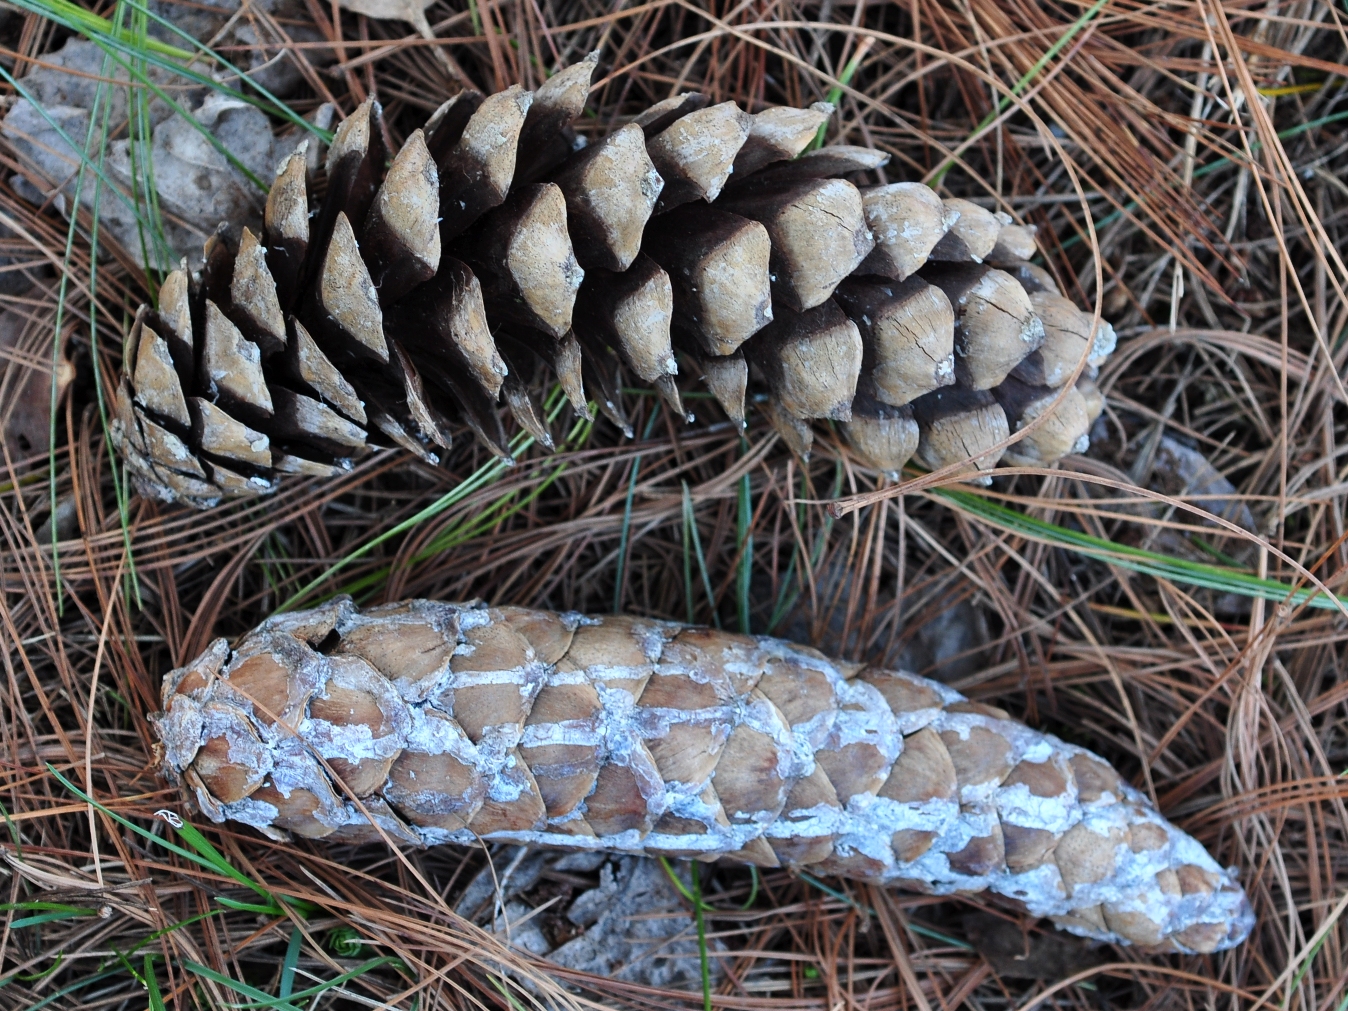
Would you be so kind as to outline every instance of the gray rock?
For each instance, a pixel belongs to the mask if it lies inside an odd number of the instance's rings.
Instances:
[[[680,895],[658,861],[649,858],[588,852],[562,853],[504,846],[493,854],[494,875],[491,868],[482,869],[464,890],[455,906],[456,912],[489,929],[517,947],[568,968],[655,987],[700,988],[701,972],[695,925]],[[537,914],[527,894],[544,880],[549,872],[569,877],[598,872],[598,885],[579,893],[563,911],[551,907]],[[560,916],[584,932],[554,948],[544,928],[543,918]],[[709,966],[714,980],[721,976],[717,959]],[[724,947],[713,940],[713,951]]]
[[[924,615],[913,636],[905,643],[898,665],[900,669],[916,672],[948,684],[976,674],[986,663],[985,648],[992,638],[984,611],[968,600],[962,600],[928,618]]]
[[[548,958],[562,966],[653,987],[692,989],[700,986],[701,972],[694,920],[685,912],[680,896],[656,859],[625,856],[611,859],[601,869],[601,886],[579,896],[566,914],[575,924],[588,926],[585,933],[549,953]],[[711,959],[712,980],[720,978],[719,960]]]
[[[580,850],[575,852],[564,854],[550,864],[553,870],[561,872],[586,873],[594,872],[609,858],[607,854],[601,851],[590,851]]]
[[[513,901],[507,903],[493,922],[493,932],[508,939],[511,944],[536,956],[546,956],[551,949],[551,945],[542,931],[536,918],[532,916],[533,910],[523,902]]]
[[[144,5],[151,14],[173,25],[178,33],[150,18],[148,28],[149,34],[169,44],[184,48],[189,48],[179,32],[213,46],[231,43],[233,38],[221,39],[215,38],[239,10],[240,0],[194,0],[190,5],[170,0],[151,0]],[[270,13],[276,8],[275,0],[250,0],[253,6]]]
[[[112,65],[105,76],[105,53],[92,42],[71,38],[60,50],[44,55],[42,65],[33,67],[19,82],[34,100],[47,109],[67,108],[83,113],[86,122],[101,80],[108,78],[123,82],[127,80],[126,74]],[[104,90],[105,102],[111,102],[110,118],[113,123],[126,119],[127,98],[125,88],[108,88]],[[168,107],[161,105],[157,111],[161,118],[169,113]],[[161,81],[153,71],[150,79]],[[82,132],[77,139],[83,139]]]
[[[1173,496],[1191,497],[1191,504],[1216,516],[1221,517],[1251,532],[1255,531],[1255,520],[1248,506],[1241,501],[1223,496],[1237,496],[1238,490],[1223,474],[1214,468],[1205,455],[1169,436],[1161,436],[1153,463],[1154,483],[1160,491]],[[1180,517],[1191,521],[1193,517],[1189,515]]]
[[[613,905],[618,898],[619,886],[611,863],[605,862],[600,868],[600,881],[597,887],[581,894],[571,905],[566,914],[568,919],[578,926],[589,927],[595,924],[609,907]]]
[[[492,866],[483,868],[467,886],[455,906],[455,912],[466,919],[481,920],[495,916],[490,907],[498,904],[498,894],[503,899],[509,899],[532,887],[537,882],[550,854],[542,850],[531,851],[525,846],[505,847],[501,852],[493,855]]]
[[[260,37],[252,25],[243,22],[233,30],[234,44],[250,46],[248,64],[240,68],[251,81],[274,96],[283,97],[292,94],[303,80],[303,75],[297,62],[281,48],[267,45],[269,40]],[[325,36],[307,24],[287,24],[287,31],[292,41],[298,43],[320,43]],[[325,48],[307,50],[304,57],[314,67],[323,67],[336,61],[336,52]]]
[[[166,237],[177,256],[199,256],[201,245],[221,222],[229,222],[236,232],[240,225],[259,226],[265,204],[265,190],[259,188],[210,141],[212,137],[265,186],[271,183],[277,163],[297,142],[292,138],[274,139],[268,117],[253,106],[212,92],[192,113],[200,128],[177,115],[156,126],[153,139],[154,181],[165,223]],[[112,178],[130,193],[134,182],[132,154],[129,140],[118,140],[109,145],[108,164]]]

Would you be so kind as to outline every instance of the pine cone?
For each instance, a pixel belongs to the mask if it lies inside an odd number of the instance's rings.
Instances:
[[[224,497],[268,493],[282,474],[332,475],[379,446],[400,446],[431,462],[450,444],[450,418],[459,417],[494,452],[509,459],[509,443],[496,406],[503,397],[518,424],[548,448],[553,444],[530,381],[541,364],[552,369],[576,411],[589,417],[589,399],[630,436],[619,392],[623,370],[652,386],[682,415],[674,347],[688,353],[731,418],[743,425],[749,363],[766,382],[768,415],[795,452],[809,454],[812,418],[837,419],[862,462],[893,474],[913,455],[931,469],[967,460],[1048,412],[1051,417],[1004,455],[1010,463],[1044,464],[1085,448],[1087,430],[1104,405],[1089,379],[1114,346],[1113,330],[1078,310],[1029,259],[1035,252],[1032,230],[961,199],[942,200],[918,182],[859,187],[848,181],[885,165],[887,155],[846,144],[803,153],[833,110],[770,108],[753,115],[691,93],[660,103],[601,141],[582,147],[569,125],[584,108],[596,55],[529,92],[516,87],[488,97],[465,91],[449,101],[388,161],[379,105],[369,100],[339,127],[327,155],[322,197],[313,215],[304,149],[283,162],[267,201],[262,236],[245,229],[236,244],[224,229],[207,243],[201,272],[173,271],[161,287],[158,311],[141,310],[127,343],[113,434],[141,493],[206,507]],[[998,458],[988,454],[971,466],[987,471]],[[1085,375],[1064,390],[1085,355]]]
[[[1252,929],[1253,915],[1237,880],[1097,757],[933,682],[912,675],[829,661],[817,651],[774,640],[651,620],[415,600],[361,610],[344,597],[316,609],[273,617],[231,649],[224,638],[163,681],[163,712],[154,717],[168,777],[184,780],[209,818],[247,823],[276,840],[294,835],[353,843],[381,839],[412,845],[493,841],[788,866],[940,894],[992,890],[1080,935],[1183,952],[1210,952],[1240,944]]]

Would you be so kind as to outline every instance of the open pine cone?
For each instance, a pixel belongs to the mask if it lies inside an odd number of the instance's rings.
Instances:
[[[795,453],[809,454],[812,418],[837,419],[862,463],[894,474],[913,456],[930,469],[962,462],[987,471],[1002,454],[985,452],[1014,430],[1041,422],[1001,458],[1034,466],[1082,449],[1104,403],[1090,379],[1113,347],[1114,333],[1063,297],[1045,271],[1026,262],[1035,252],[1032,230],[962,199],[941,200],[923,184],[855,185],[889,160],[879,151],[842,145],[807,151],[832,109],[769,108],[755,114],[690,93],[659,103],[601,141],[582,146],[569,126],[586,104],[595,55],[532,91],[460,92],[388,161],[379,105],[369,100],[340,125],[327,155],[323,196],[313,213],[304,151],[283,162],[268,198],[262,236],[244,229],[236,249],[223,232],[208,241],[200,274],[173,271],[161,287],[158,311],[141,310],[126,346],[113,434],[141,493],[200,506],[273,490],[280,474],[331,475],[378,446],[401,446],[431,462],[450,444],[450,418],[459,417],[494,453],[509,458],[509,442],[496,406],[503,397],[518,424],[547,447],[553,444],[530,379],[541,364],[552,369],[575,410],[588,416],[590,400],[630,435],[619,392],[624,370],[655,389],[681,414],[675,347],[694,360],[729,417],[743,425],[750,364],[767,385],[767,414]]]
[[[940,894],[992,890],[1080,935],[1183,952],[1211,952],[1241,943],[1254,925],[1250,905],[1236,878],[1097,757],[923,677],[829,660],[806,646],[653,620],[414,600],[359,610],[345,597],[319,608],[275,616],[231,646],[223,639],[163,680],[163,712],[155,717],[166,775],[185,782],[208,817],[251,825],[271,837],[479,846],[482,840],[786,866]]]

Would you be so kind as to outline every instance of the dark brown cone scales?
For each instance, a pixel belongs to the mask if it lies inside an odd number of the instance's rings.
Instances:
[[[326,155],[323,180],[310,180],[303,148],[282,164],[268,198],[262,233],[210,240],[200,272],[174,271],[161,288],[158,310],[142,309],[126,344],[113,435],[141,493],[203,507],[225,498],[268,494],[283,474],[335,475],[378,447],[401,447],[434,464],[461,423],[506,461],[511,452],[500,404],[534,440],[553,445],[532,378],[551,368],[575,409],[589,416],[591,404],[628,432],[620,395],[624,377],[653,386],[681,414],[676,347],[695,363],[730,418],[743,425],[749,363],[769,391],[767,414],[795,452],[808,455],[815,417],[839,420],[863,464],[895,474],[915,451],[926,467],[977,459],[979,472],[995,466],[1008,434],[1034,426],[1007,459],[1044,465],[1081,448],[1103,402],[1090,380],[1113,346],[1113,332],[1060,295],[1045,272],[1024,261],[1035,253],[1032,231],[965,200],[942,200],[923,184],[857,184],[888,159],[882,152],[842,145],[806,153],[832,107],[770,108],[754,114],[692,93],[660,103],[608,136],[582,146],[569,125],[583,110],[597,57],[593,55],[530,93],[516,86],[490,97],[467,91],[452,98],[395,152],[386,151],[380,106],[369,100],[342,122]]]

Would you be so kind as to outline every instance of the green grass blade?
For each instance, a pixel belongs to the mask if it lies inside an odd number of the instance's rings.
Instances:
[[[949,488],[932,488],[924,493],[992,526],[1051,546],[1069,549],[1086,556],[1131,570],[1171,581],[1244,596],[1313,607],[1348,611],[1348,599],[1313,588],[1298,587],[1230,568],[1176,558],[1143,549],[1120,544],[1029,516],[1021,512],[991,501],[976,493]]]
[[[355,968],[308,989],[293,993],[289,999],[293,1001],[301,1001],[315,997],[384,965],[402,966],[401,960],[394,956],[382,956],[369,960]],[[268,1007],[277,1007],[282,1003],[275,999],[269,998],[265,1002],[236,1005],[241,1008]]]
[[[144,977],[131,962],[129,958],[114,945],[112,949],[118,961],[134,980],[143,987],[147,986]],[[144,961],[153,968],[153,962],[158,956],[154,954],[147,954]]]
[[[690,875],[693,895],[694,915],[697,934],[703,1001],[703,1011],[712,1011],[710,970],[705,918],[705,906],[701,889],[699,863],[696,859],[690,862]]]
[[[748,896],[745,901],[740,907],[741,910],[747,910],[751,908],[757,898],[760,888],[760,877],[757,865],[751,864],[749,866],[751,874],[751,888]]]
[[[801,586],[798,580],[794,579],[800,547],[798,543],[793,545],[792,555],[767,630],[769,635],[794,607],[801,593]],[[831,513],[825,511],[823,523],[810,548],[810,572],[816,571],[831,534],[835,521]],[[802,470],[800,480],[799,503],[796,512],[798,529],[804,530],[806,508],[803,502],[808,496],[808,475]],[[836,464],[831,496],[834,500],[839,497],[843,486],[844,474],[842,463],[839,459]]]
[[[25,982],[37,982],[55,975],[60,969],[64,963],[65,951],[58,951],[54,958],[53,964],[45,970],[29,974],[18,974],[17,978]]]
[[[454,506],[475,492],[495,483],[510,467],[498,458],[492,458],[448,492],[412,516],[369,540],[344,556],[298,590],[279,606],[274,613],[281,613],[292,609],[335,574],[366,555],[379,546]],[[578,447],[587,438],[593,423],[579,419],[560,447]],[[566,404],[559,387],[554,387],[544,404],[547,421],[552,422]],[[520,433],[510,443],[511,456],[518,460],[536,441],[526,433]],[[436,541],[431,554],[445,549]],[[549,482],[559,477],[559,470],[550,475]]]
[[[67,911],[55,911],[18,919],[10,924],[11,929],[19,929],[55,921],[92,916],[97,916],[98,911],[93,909],[74,909]]]
[[[330,931],[325,939],[325,943],[331,952],[342,958],[358,958],[365,952],[366,948],[361,933],[353,927],[347,926],[341,926]]]
[[[739,555],[739,563],[736,575],[736,597],[738,620],[740,632],[747,635],[751,633],[750,592],[751,587],[754,543],[752,528],[754,514],[750,476],[746,471],[739,483],[737,502],[737,536]],[[747,453],[747,443],[742,439],[742,451]]]
[[[227,859],[191,823],[178,819],[178,823],[169,822],[179,835],[201,858],[209,866],[265,897],[271,899],[271,893],[264,887],[253,881],[229,863]]]
[[[49,422],[49,477],[52,492],[51,515],[55,518],[55,427],[56,423],[55,382],[57,358],[70,276],[70,262],[78,226],[78,209],[86,172],[91,170],[134,215],[136,208],[127,196],[109,181],[103,170],[101,157],[97,165],[88,156],[98,121],[98,111],[104,95],[105,85],[101,84],[95,91],[95,99],[90,112],[88,133],[83,146],[79,146],[22,84],[0,64],[0,78],[14,88],[19,96],[29,101],[44,121],[78,157],[78,169],[58,292],[57,312],[53,328],[53,390]],[[114,463],[112,478],[118,505],[130,576],[134,579],[134,562],[132,558],[124,477],[120,480]],[[110,460],[118,459],[112,447],[96,339],[91,357],[100,416]],[[54,591],[57,601],[58,614],[64,613],[57,545],[57,525],[52,522]],[[135,590],[139,598],[138,582]]]
[[[838,901],[853,908],[864,916],[873,915],[873,910],[838,890],[824,883],[812,875],[799,870],[796,875],[808,884]]]
[[[871,47],[873,39],[869,36],[859,44],[854,55],[845,66],[838,79],[839,83],[828,91],[826,101],[836,108],[840,103],[844,90],[851,82],[857,70]],[[809,151],[816,150],[823,146],[826,138],[828,122],[820,124],[818,132],[806,150]]]
[[[620,532],[620,540],[617,561],[613,613],[621,613],[630,535],[631,516],[640,465],[643,454],[639,453],[634,456],[624,505],[623,519]],[[659,414],[660,408],[658,404],[652,408],[641,441],[649,440],[655,422]]]
[[[472,516],[444,531],[408,560],[408,564],[417,564],[468,541],[490,527],[501,522],[525,508],[539,497],[567,471],[569,465],[562,463],[557,466],[527,495],[511,504],[519,489],[511,490]],[[392,571],[392,566],[384,566],[358,579],[348,582],[331,595],[345,593],[354,596],[382,585]]]
[[[279,606],[274,613],[282,613],[292,609],[330,578],[383,544],[443,512],[481,488],[490,485],[508,469],[508,465],[494,457],[448,492],[410,517],[364,543],[344,556],[298,590]],[[512,456],[521,453],[534,443],[532,437],[525,435],[517,445],[511,445]]]
[[[57,521],[57,485],[58,473],[56,463],[58,400],[57,378],[59,369],[61,338],[69,289],[68,285],[78,226],[78,212],[86,177],[86,170],[90,165],[87,153],[93,144],[108,86],[101,81],[95,89],[84,145],[80,149],[80,158],[68,226],[53,330],[49,414],[49,496],[53,577],[53,593],[56,599],[58,615],[63,614],[64,600],[59,552],[59,534]],[[103,108],[104,135],[100,150],[98,171],[102,179],[102,152],[106,150],[107,109]],[[43,107],[33,104],[51,125],[56,125]],[[105,55],[100,76],[107,78],[108,60]],[[69,142],[68,134],[58,128],[60,135]],[[91,254],[91,263],[96,263],[96,248]],[[89,299],[93,308],[93,295],[91,291]],[[94,361],[97,369],[97,356],[95,347]]]
[[[83,35],[99,35],[124,38],[159,54],[185,60],[193,58],[192,52],[168,45],[153,39],[140,40],[135,38],[127,30],[100,16],[67,0],[15,0],[13,6],[56,20]]]
[[[213,910],[183,919],[152,933],[140,941],[125,953],[128,957],[134,954],[147,945],[180,929],[221,914],[223,910]],[[146,957],[157,958],[161,956],[152,954]]]
[[[697,524],[690,491],[686,481],[682,481],[683,509],[686,528],[691,537],[692,546],[695,554],[704,591],[706,595],[713,625],[719,629],[721,625],[719,613]],[[691,624],[693,611],[690,593],[689,611]]]
[[[26,1006],[20,1011],[38,1011],[82,989],[117,975],[124,970],[119,967],[98,972],[78,980],[34,1003]],[[4,980],[5,983],[14,978],[12,975]]]
[[[84,147],[80,147],[60,125],[52,118],[43,105],[34,98],[29,90],[10,74],[4,66],[0,63],[0,79],[12,87],[19,96],[29,101],[47,124],[77,156],[82,171],[87,169],[95,172],[99,180],[119,198],[128,211],[134,214],[136,209],[132,200],[110,181],[95,165],[88,155],[88,148],[92,141],[92,135],[88,138]],[[92,130],[95,118],[92,114],[90,120]],[[72,228],[75,219],[72,213]]]
[[[298,1003],[323,994],[381,966],[399,962],[397,958],[390,956],[382,956],[308,989],[294,993],[285,999],[274,997],[257,988],[211,969],[199,963],[189,960],[183,960],[183,967],[196,974],[231,989],[250,1000],[243,1003],[226,1004],[229,1008],[240,1009],[271,1008],[280,1011],[300,1011]]]
[[[126,72],[130,80],[149,90],[199,133],[213,148],[262,193],[268,192],[270,185],[262,180],[193,115],[166,92],[143,71],[135,66],[136,53],[128,47],[118,47],[99,37],[89,39],[104,52],[106,56]],[[128,60],[114,54],[117,49],[125,49],[134,59]],[[221,88],[217,83],[215,90],[233,95],[231,89]],[[190,77],[194,76],[179,69],[182,76]],[[241,95],[239,101],[246,100]]]
[[[29,926],[33,926],[52,921],[98,915],[98,910],[93,908],[77,907],[66,904],[35,901],[0,904],[0,911],[6,912],[21,911],[31,911],[37,914],[15,920],[9,924],[11,929],[18,929]]]
[[[111,432],[104,404],[98,332],[98,304],[97,297],[99,274],[98,266],[99,228],[104,187],[99,186],[94,189],[89,240],[91,268],[88,277],[90,351],[100,415],[110,462],[117,459],[111,440]],[[137,608],[143,604],[131,541],[127,513],[121,512],[123,545],[125,553],[127,586],[131,587]],[[111,101],[104,106],[96,174],[100,179],[105,178],[106,162],[110,132]],[[124,491],[114,479],[114,489],[120,499]],[[72,203],[76,209],[79,204],[78,190]],[[119,18],[123,10],[120,3],[117,9]],[[100,83],[100,92],[106,87]],[[91,115],[91,125],[96,117]],[[72,214],[72,222],[78,215]],[[111,470],[116,471],[115,462]]]
[[[967,942],[958,939],[946,934],[920,924],[910,919],[907,923],[907,928],[915,934],[944,943],[951,947],[968,951],[975,950],[973,946]]]
[[[128,87],[130,126],[129,153],[131,157],[133,197],[138,207],[145,205],[145,220],[138,214],[136,218],[138,237],[145,269],[145,279],[152,303],[158,305],[159,272],[151,264],[171,264],[175,257],[164,234],[153,163],[153,126],[149,103],[144,89]],[[148,23],[144,13],[138,10],[132,13],[133,32],[138,43],[148,38]],[[145,73],[145,60],[132,60],[140,72]]]
[[[625,574],[633,503],[641,459],[641,454],[637,454],[634,458],[631,466],[627,492],[625,497],[622,523],[620,529],[620,538],[616,566],[613,613],[621,613],[625,579]]]
[[[1313,946],[1303,959],[1291,982],[1280,1006],[1281,1011],[1288,1011],[1291,995],[1299,990],[1303,980],[1312,967],[1319,952],[1330,935],[1326,932]]]
[[[20,833],[16,824],[11,817],[5,805],[0,801],[0,817],[2,817],[9,831],[15,850],[15,854],[21,861],[23,858],[22,842]]]
[[[42,901],[24,901],[22,902],[0,904],[0,912],[23,911],[57,911],[80,912],[96,912],[97,910],[82,909],[68,904]]]
[[[192,45],[194,51],[175,49],[171,54],[163,52],[164,44],[148,38],[140,45],[130,30],[119,30],[103,18],[84,16],[89,13],[65,0],[15,0],[13,6],[45,18],[78,34],[107,52],[115,51],[131,59],[137,59],[181,77],[197,85],[228,96],[283,119],[325,140],[331,140],[331,134],[316,127],[265,88],[249,79],[244,72],[210,48],[134,0],[120,0],[123,4],[139,12]],[[249,91],[228,87],[211,75],[178,60],[191,61],[205,56],[238,78],[249,80]]]
[[[51,764],[47,762],[47,769],[66,789],[82,801],[91,805],[101,813],[148,841],[156,844],[181,857],[236,881],[275,904],[272,894],[262,885],[253,881],[232,865],[219,852],[195,827],[173,815],[173,821],[165,818],[196,851],[189,850],[151,832],[109,809],[91,797],[65,777]]]
[[[682,897],[691,903],[695,902],[693,893],[677,876],[674,872],[672,865],[667,857],[659,855],[658,859],[662,867],[665,871],[670,881]]]
[[[683,883],[675,873],[667,857],[661,856],[658,859],[669,880],[682,897],[692,905],[698,940],[704,1011],[711,1011],[711,994],[709,961],[704,912],[711,907],[706,905],[701,889],[698,860],[690,861],[690,877],[691,887]],[[755,877],[755,894],[757,885],[757,877]]]
[[[143,981],[147,991],[148,1007],[149,1011],[165,1011],[165,1007],[158,983],[154,965],[156,956],[149,954],[145,954],[144,961]]]
[[[268,1006],[289,1011],[301,1011],[298,1006],[287,1001],[280,1001],[259,989],[191,960],[183,960],[182,967],[197,975],[228,988],[243,996],[252,998],[259,1003],[252,1005],[225,1005],[229,1007]]]
[[[147,18],[179,37],[194,48],[197,55],[206,57],[240,79],[248,81],[248,91],[256,91],[266,102],[260,104],[245,91],[226,88],[213,78],[206,76],[207,85],[215,90],[222,90],[269,113],[280,117],[325,142],[331,142],[333,132],[319,128],[217,51],[186,32],[170,20],[157,14],[136,0],[123,0]]]
[[[264,904],[244,902],[224,896],[216,896],[215,901],[224,908],[233,911],[251,912],[264,917],[279,917],[285,915],[285,910],[276,904]]]
[[[510,992],[503,980],[492,974],[488,974],[487,978],[492,985],[505,999],[514,1011],[526,1011],[524,1006],[515,995]]]
[[[1335,113],[1280,131],[1276,135],[1279,139],[1286,140],[1326,125],[1348,119],[1348,111]],[[1106,215],[1093,224],[1097,232],[1126,214],[1130,214],[1142,207],[1138,201],[1131,201],[1125,206]],[[1194,180],[1234,164],[1245,165],[1229,157],[1220,157],[1214,161],[1196,169],[1191,175]],[[1083,234],[1076,234],[1068,237],[1061,242],[1059,248],[1064,250],[1086,239]],[[1250,152],[1255,155],[1261,150],[1263,145],[1261,141],[1250,139]]]

